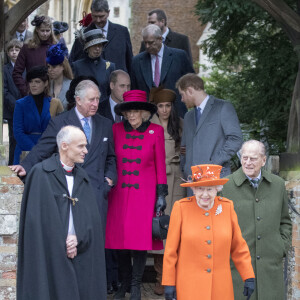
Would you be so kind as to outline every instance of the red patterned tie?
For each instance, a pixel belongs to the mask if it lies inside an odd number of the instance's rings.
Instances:
[[[159,60],[158,55],[156,55],[155,68],[154,78],[154,82],[157,88],[159,86],[160,80],[160,75]]]

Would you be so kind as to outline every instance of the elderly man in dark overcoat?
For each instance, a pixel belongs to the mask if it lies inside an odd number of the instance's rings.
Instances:
[[[57,133],[57,143],[59,150],[59,154],[54,154],[49,158],[35,165],[28,175],[23,196],[20,218],[17,278],[17,300],[64,300],[68,299],[77,300],[101,300],[106,299],[106,287],[104,249],[101,220],[91,182],[85,170],[77,165],[83,163],[87,152],[87,140],[85,135],[77,126],[65,126]]]
[[[56,143],[56,136],[60,129],[67,125],[73,125],[79,127],[85,132],[88,142],[87,148],[89,152],[85,157],[84,161],[81,166],[85,169],[91,181],[95,194],[102,219],[102,226],[105,233],[107,206],[107,195],[113,185],[117,181],[116,162],[114,148],[112,128],[112,122],[96,113],[99,103],[100,93],[96,84],[89,80],[84,80],[79,83],[75,90],[75,96],[76,106],[70,110],[61,114],[50,121],[38,143],[30,152],[26,158],[21,163],[21,165],[12,166],[11,169],[21,176],[25,176],[35,164],[49,157],[54,153],[58,151]]]
[[[266,162],[266,156],[264,144],[255,140],[251,140],[244,143],[240,151],[242,167],[227,178],[231,179],[225,184],[222,192],[225,197],[231,199],[234,203],[234,207],[238,217],[238,221],[244,238],[249,246],[253,268],[255,272],[256,288],[250,300],[281,300],[285,299],[283,271],[283,260],[288,250],[291,241],[292,225],[288,210],[288,200],[284,180],[262,169]],[[231,266],[235,298],[237,300],[242,300],[246,299],[240,294],[243,288],[243,282],[232,262]]]

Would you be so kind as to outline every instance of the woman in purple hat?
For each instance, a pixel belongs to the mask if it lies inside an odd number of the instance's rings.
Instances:
[[[162,213],[166,207],[165,197],[168,193],[166,173],[164,140],[164,131],[161,126],[149,122],[149,118],[158,110],[154,104],[147,102],[146,91],[134,90],[123,93],[124,102],[115,105],[115,113],[124,117],[123,122],[115,123],[113,127],[115,149],[117,160],[118,183],[111,191],[109,196],[106,235],[106,249],[119,249],[119,266],[121,278],[121,286],[113,299],[125,299],[126,291],[131,287],[131,300],[141,300],[140,286],[147,256],[147,250],[158,250],[163,249],[162,241],[152,239],[152,220],[155,213]],[[133,265],[131,265],[131,255],[133,259]]]

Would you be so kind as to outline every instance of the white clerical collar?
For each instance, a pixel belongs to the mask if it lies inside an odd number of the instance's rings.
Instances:
[[[199,106],[197,106],[201,109],[201,113],[203,113],[205,107],[208,101],[209,97],[209,96],[208,94]]]
[[[164,43],[169,32],[169,28],[167,26],[166,29],[165,33],[162,34],[163,41]]]
[[[60,160],[61,163],[63,167],[67,172],[71,172],[73,170],[74,166],[72,167],[67,165]]]

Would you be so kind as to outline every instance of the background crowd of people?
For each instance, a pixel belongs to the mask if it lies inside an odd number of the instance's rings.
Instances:
[[[243,143],[243,137],[236,111],[231,103],[206,93],[203,81],[194,71],[188,37],[173,31],[167,27],[167,17],[164,11],[157,9],[150,11],[147,16],[148,25],[142,30],[140,54],[133,56],[128,28],[108,21],[109,8],[107,0],[93,0],[90,15],[85,17],[69,54],[62,35],[69,28],[67,23],[52,20],[46,15],[35,16],[31,23],[34,27],[33,34],[27,30],[27,19],[19,26],[15,36],[7,45],[7,63],[4,67],[4,117],[9,123],[9,166],[26,182],[21,211],[17,295],[18,299],[59,299],[104,300],[107,293],[120,300],[129,292],[131,300],[141,300],[141,285],[148,253],[153,254],[156,277],[155,294],[164,295],[167,300],[212,299],[284,299],[282,260],[289,248],[292,225],[288,210],[284,180],[263,170],[267,158],[265,147],[261,142],[252,140]],[[152,218],[164,214],[171,215],[167,241],[155,239],[152,234]],[[241,167],[232,174],[230,161],[239,152]],[[48,190],[47,199],[43,199],[43,192]],[[38,218],[34,218],[30,212],[32,208]],[[42,236],[50,237],[46,242]],[[40,255],[47,248],[47,254]]]

